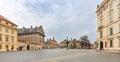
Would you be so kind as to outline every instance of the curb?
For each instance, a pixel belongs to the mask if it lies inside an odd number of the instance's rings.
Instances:
[[[95,50],[98,52],[110,53],[120,54],[120,51],[112,51],[108,50],[110,51],[100,50]]]

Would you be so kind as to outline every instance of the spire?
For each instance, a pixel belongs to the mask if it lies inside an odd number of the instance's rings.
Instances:
[[[40,28],[42,28],[41,24],[39,27]]]
[[[31,28],[33,27],[31,26],[30,26]]]
[[[51,37],[50,40],[51,42]]]
[[[54,36],[53,39],[54,40],[55,40]]]
[[[71,40],[72,42],[72,37]]]
[[[67,37],[67,42],[68,40],[68,35]]]
[[[25,29],[24,25],[23,28],[24,29]]]

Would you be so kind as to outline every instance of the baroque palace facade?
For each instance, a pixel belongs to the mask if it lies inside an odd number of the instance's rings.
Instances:
[[[19,46],[19,50],[31,50],[42,49],[44,44],[44,38],[45,36],[44,31],[42,26],[37,27],[33,28],[32,25],[30,28],[26,28],[24,27],[19,29],[18,32],[18,38]]]
[[[17,42],[17,31],[18,33],[17,25],[13,23],[4,17],[0,15],[0,51],[13,51],[17,50],[18,47]]]
[[[101,4],[97,6],[97,12],[96,10],[97,16],[97,42],[96,43],[97,49],[104,50],[120,50],[120,0],[104,0]]]
[[[25,27],[18,29],[16,24],[15,24],[9,20],[4,17],[0,15],[0,51],[9,51],[24,50],[29,50],[42,49],[44,45],[44,38],[45,36],[44,31],[42,26],[37,27],[33,28],[32,26],[29,28],[25,28]]]

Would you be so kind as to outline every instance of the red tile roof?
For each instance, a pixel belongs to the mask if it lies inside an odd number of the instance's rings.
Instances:
[[[18,26],[6,18],[1,15],[0,14],[0,19],[1,19],[6,22],[10,23],[16,26]]]
[[[65,41],[61,41],[63,42],[60,42],[60,44],[65,44]]]
[[[57,41],[55,40],[51,40],[51,43],[56,44],[57,44]]]

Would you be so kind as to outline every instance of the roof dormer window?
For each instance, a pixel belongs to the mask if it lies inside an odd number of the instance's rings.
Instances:
[[[6,24],[8,25],[7,21]]]

